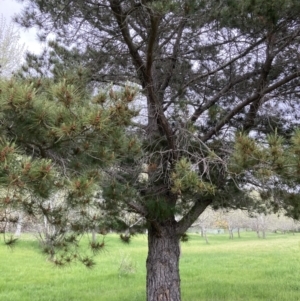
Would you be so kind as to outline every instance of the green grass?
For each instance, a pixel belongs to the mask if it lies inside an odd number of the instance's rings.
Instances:
[[[256,238],[254,233],[243,233],[240,239],[229,240],[227,235],[210,235],[208,245],[198,234],[190,235],[190,241],[182,245],[182,253],[180,265],[182,297],[183,301],[259,301],[300,301],[300,234],[293,235],[269,234],[265,240]],[[40,252],[37,242],[32,238],[25,236],[12,251],[0,243],[0,300],[13,301],[104,301],[108,300],[135,301],[145,301],[145,264],[147,249],[147,238],[143,235],[134,238],[130,245],[126,245],[120,242],[117,235],[109,235],[106,239],[106,249],[96,257],[97,265],[91,271],[78,263],[64,268],[57,268],[47,261],[45,256]],[[125,258],[132,261],[136,269],[135,273],[126,275],[119,272],[120,262]]]
[[[296,300],[300,300],[300,286],[299,282],[300,272],[300,236],[284,235],[269,235],[266,240],[257,239],[254,234],[244,233],[241,239],[236,238],[232,242],[225,236],[211,236],[209,245],[195,244],[194,240],[183,248],[183,255],[181,260],[182,288],[183,300],[189,301],[204,300],[208,301],[243,300],[251,301],[258,300],[271,301]]]

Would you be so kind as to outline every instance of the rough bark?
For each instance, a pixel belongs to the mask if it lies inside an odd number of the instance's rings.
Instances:
[[[159,225],[160,231],[158,232],[156,227],[150,226],[148,232],[148,243],[149,251],[146,265],[147,267],[147,301],[181,301],[180,286],[179,264],[180,252],[180,243],[178,235],[176,233],[176,220],[171,220]]]

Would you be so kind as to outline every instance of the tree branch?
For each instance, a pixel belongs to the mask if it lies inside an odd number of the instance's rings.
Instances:
[[[159,21],[159,17],[152,14],[151,14],[150,18],[151,22],[151,29],[149,37],[147,53],[146,69],[146,73],[148,78],[151,78],[151,74],[153,62],[153,54],[156,42],[158,29]]]
[[[260,92],[257,92],[253,95],[238,105],[225,116],[216,126],[201,139],[204,143],[208,140],[214,135],[238,113],[246,106],[257,100],[261,99],[262,97],[278,88],[296,78],[300,77],[300,71],[298,72],[292,73],[276,83],[266,88]]]
[[[244,75],[237,78],[236,80],[229,82],[227,86],[226,86],[209,101],[204,105],[195,110],[195,111],[190,119],[190,122],[194,123],[201,115],[203,113],[218,101],[221,96],[222,96],[234,86],[239,83],[243,82],[243,81],[248,79],[258,74],[259,72],[257,69],[256,71],[250,72]]]
[[[220,71],[229,66],[236,61],[241,58],[248,54],[252,50],[257,46],[263,42],[266,38],[267,37],[263,37],[263,38],[259,40],[255,43],[249,47],[243,52],[239,55],[235,57],[226,63],[217,68],[213,70],[197,76],[192,79],[185,84],[181,89],[182,90],[186,89],[188,87],[194,82],[209,76],[214,74]],[[179,95],[175,96],[173,97],[178,97]]]
[[[146,68],[140,55],[139,54],[137,49],[132,40],[128,27],[126,23],[126,16],[122,11],[119,1],[115,0],[110,0],[110,6],[113,13],[115,17],[125,42],[129,50],[130,54],[131,57],[136,68],[136,70],[139,75],[141,82],[143,88],[145,88],[147,84],[146,75]]]
[[[268,36],[268,41],[266,49],[266,58],[261,70],[261,74],[260,78],[258,82],[258,90],[262,90],[266,85],[268,76],[272,67],[272,63],[275,57],[271,54],[273,49],[273,44],[274,38],[272,34],[271,34],[269,35]],[[251,103],[248,114],[247,115],[244,124],[244,130],[246,131],[251,129],[254,124],[254,121],[260,106],[260,98],[255,101]]]
[[[187,19],[184,19],[179,26],[176,40],[175,44],[173,48],[173,51],[171,59],[171,65],[169,69],[169,70],[166,71],[166,76],[160,87],[160,91],[165,91],[172,77],[174,69],[175,69],[178,56],[179,52],[180,43],[182,36],[182,35]]]
[[[181,235],[185,233],[188,229],[203,212],[212,202],[212,199],[208,199],[206,200],[198,200],[186,215],[177,223],[177,227],[176,231],[178,235]]]
[[[137,202],[129,201],[131,202],[126,202],[129,208],[133,209],[134,212],[138,213],[144,217],[146,217],[148,213],[145,208],[145,207],[140,204],[136,203]]]

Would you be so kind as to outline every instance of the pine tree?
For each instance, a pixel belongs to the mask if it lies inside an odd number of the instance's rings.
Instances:
[[[89,70],[88,83],[102,86],[112,81],[115,86],[123,87],[126,81],[139,84],[141,92],[139,96],[140,115],[132,123],[119,118],[119,111],[123,117],[128,97],[132,100],[131,91],[125,88],[124,92],[127,96],[115,106],[114,122],[128,134],[127,151],[140,145],[139,161],[133,156],[117,162],[108,172],[106,185],[101,182],[103,199],[100,211],[118,219],[126,211],[140,215],[148,228],[149,251],[147,262],[147,300],[180,300],[179,251],[179,239],[209,204],[214,207],[246,208],[250,210],[276,210],[283,207],[294,217],[299,217],[299,204],[297,191],[298,133],[292,134],[297,126],[299,100],[298,89],[300,77],[298,47],[300,35],[299,2],[295,0],[203,1],[199,0],[173,1],[122,1],[118,0],[96,1],[50,1],[30,0],[23,15],[16,20],[24,26],[38,25],[41,39],[45,38],[49,31],[55,31],[57,40],[51,44],[52,50],[44,53],[42,57],[28,56],[28,66],[23,67],[23,76],[34,70],[45,76],[50,72],[56,78],[61,71],[80,65]],[[114,132],[99,141],[105,160],[109,162],[125,152],[120,134]],[[81,131],[70,114],[68,122],[51,134],[54,141],[62,142]],[[55,159],[47,144],[39,143],[34,149],[36,153],[47,158]],[[250,188],[261,191],[261,203],[253,202],[246,190]],[[58,154],[60,158],[75,151],[77,141]],[[36,134],[29,126],[27,135],[37,135],[45,130],[42,126]],[[114,91],[110,91],[110,99],[119,99]],[[87,159],[84,155],[80,155],[79,165]],[[34,117],[41,126],[44,121]],[[86,185],[84,181],[78,183],[79,187]],[[99,117],[94,110],[95,121]]]

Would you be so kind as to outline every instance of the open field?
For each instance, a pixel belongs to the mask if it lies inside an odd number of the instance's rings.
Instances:
[[[300,300],[300,234],[269,234],[265,240],[256,238],[255,233],[245,232],[240,239],[229,240],[227,235],[209,235],[209,245],[197,234],[190,235],[190,240],[182,245],[181,269],[182,301],[295,301]],[[80,264],[73,264],[69,267],[59,268],[53,266],[40,251],[36,240],[27,236],[23,237],[12,251],[1,243],[0,248],[0,301],[7,301],[120,301],[145,301],[145,264],[147,248],[147,241],[146,236],[142,235],[135,237],[130,245],[126,245],[120,242],[117,235],[109,235],[106,239],[106,249],[97,256],[97,266],[90,271]],[[137,270],[132,274],[125,274],[132,267]],[[119,269],[123,260],[122,270]]]

